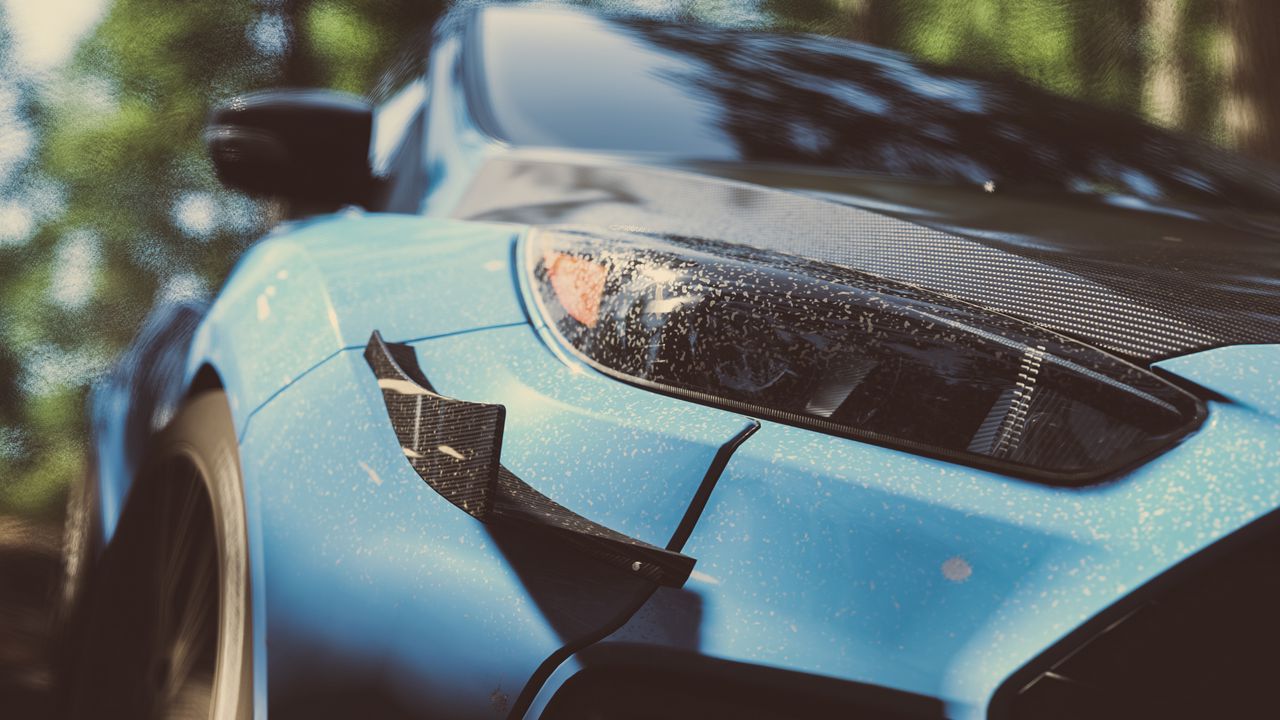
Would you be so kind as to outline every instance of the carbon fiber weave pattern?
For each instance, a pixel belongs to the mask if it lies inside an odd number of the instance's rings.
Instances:
[[[376,331],[364,354],[377,379],[391,423],[406,459],[423,480],[448,501],[474,517],[484,519],[491,511],[499,464],[499,455],[505,410],[502,406],[466,402],[443,397],[424,387],[401,368]]]
[[[662,585],[681,587],[687,579],[695,563],[693,558],[644,543],[586,519],[540,493],[499,463],[505,416],[505,406],[462,401],[436,394],[415,364],[411,348],[386,342],[376,330],[363,353],[380,387],[391,424],[405,456],[417,474],[445,499],[482,522],[501,524],[555,536],[573,548],[610,565]]]
[[[535,490],[504,467],[500,467],[495,501],[491,519],[551,532],[583,552],[609,564],[626,569],[659,584],[681,586],[694,566],[693,558],[659,548],[629,537],[580,516]]]
[[[1280,246],[1269,228],[1184,221],[1185,228],[1200,234],[1164,235],[1131,220],[1098,222],[1096,237],[1058,229],[1063,220],[1047,215],[1038,224],[1069,240],[1009,233],[961,234],[817,197],[736,181],[664,169],[537,160],[495,159],[486,164],[453,215],[465,219],[606,227],[721,240],[805,257],[925,288],[1020,318],[1142,363],[1223,345],[1280,342]],[[980,190],[973,202],[984,201]]]

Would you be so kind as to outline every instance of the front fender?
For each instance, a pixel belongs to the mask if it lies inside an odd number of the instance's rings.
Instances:
[[[269,399],[342,349],[362,347],[375,327],[390,341],[404,341],[527,322],[513,277],[512,248],[521,227],[354,212],[314,218],[281,226],[244,254],[211,306],[180,305],[158,308],[108,380],[96,389],[91,403],[97,471],[97,509],[92,518],[94,546],[103,547],[111,538],[136,472],[136,460],[183,396],[213,374],[228,396],[237,437],[243,438],[248,421]]]
[[[578,551],[575,546],[522,529],[482,523],[452,504],[415,473],[397,439],[376,378],[359,350],[346,350],[290,385],[251,419],[242,443],[254,594],[254,618],[259,702],[269,702],[272,717],[344,716],[331,708],[376,708],[378,716],[520,717],[525,703],[560,657],[595,640],[621,623],[655,588],[646,578]],[[503,465],[552,499],[618,532],[660,546],[673,536],[720,450],[751,423],[740,415],[651,393],[562,363],[541,341],[534,328],[523,325],[432,338],[410,345],[432,386],[447,396],[504,404],[508,410],[500,448]]]
[[[238,265],[195,336],[187,368],[188,383],[205,364],[216,368],[231,400],[238,435],[242,435],[249,417],[269,398],[342,349],[362,348],[375,328],[390,341],[402,342],[497,326],[525,323],[526,319],[512,275],[513,244],[520,226],[484,224],[391,215],[352,214],[321,217],[287,227],[266,237]]]

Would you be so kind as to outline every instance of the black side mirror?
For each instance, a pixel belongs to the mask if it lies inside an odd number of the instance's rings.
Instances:
[[[348,204],[367,204],[374,186],[369,159],[372,124],[372,106],[357,97],[330,91],[287,90],[262,92],[239,96],[213,110],[204,137],[219,179],[229,187],[254,195],[288,200],[295,214]]]

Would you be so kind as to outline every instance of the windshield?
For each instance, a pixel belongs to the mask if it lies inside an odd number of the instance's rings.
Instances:
[[[481,120],[493,134],[516,145],[610,152],[655,154],[693,160],[773,163],[999,187],[1135,197],[1153,203],[1233,206],[1271,211],[1280,203],[1280,174],[1199,141],[1151,126],[1131,116],[1059,97],[1012,78],[995,78],[916,62],[903,54],[863,44],[807,35],[782,35],[545,10],[513,9],[481,16]]]

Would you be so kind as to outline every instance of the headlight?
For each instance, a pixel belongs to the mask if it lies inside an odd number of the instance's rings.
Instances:
[[[587,363],[610,375],[657,390],[759,416],[879,444],[1057,482],[1078,483],[1104,476],[1164,449],[1195,427],[1204,415],[1198,399],[1150,372],[1038,327],[945,296],[840,267],[733,244],[665,236],[556,229],[533,231],[524,241],[533,298],[551,329]]]

